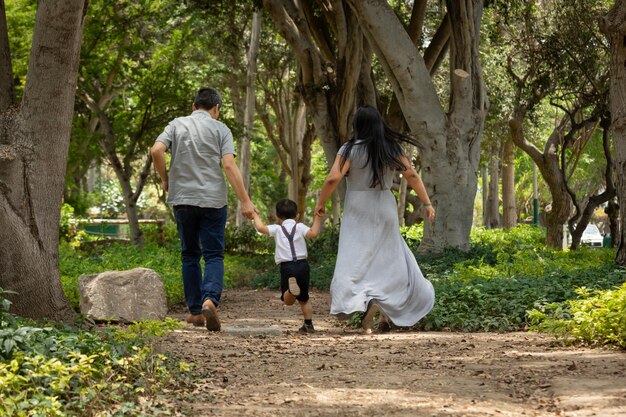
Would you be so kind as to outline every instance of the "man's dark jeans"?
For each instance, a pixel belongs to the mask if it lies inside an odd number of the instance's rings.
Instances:
[[[227,207],[217,208],[206,208],[184,205],[174,206],[179,235],[181,242],[182,266],[182,273],[186,303],[191,314],[200,314],[203,302],[209,299],[218,307],[223,287],[224,265],[224,238],[227,215]],[[200,257],[204,258],[205,266],[203,279],[200,261]]]

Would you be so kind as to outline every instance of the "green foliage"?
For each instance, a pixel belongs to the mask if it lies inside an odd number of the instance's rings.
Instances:
[[[77,223],[77,221],[74,215],[74,209],[71,205],[64,203],[61,208],[60,224],[59,229],[59,237],[69,242],[75,234]]]
[[[472,234],[472,248],[468,254],[451,251],[440,257],[417,258],[420,266],[434,286],[436,294],[435,306],[430,314],[418,324],[422,328],[431,330],[444,329],[471,331],[509,331],[522,330],[528,327],[527,310],[540,306],[574,298],[578,288],[585,286],[597,289],[606,289],[625,281],[624,271],[614,268],[614,252],[610,250],[596,250],[584,248],[575,252],[564,252],[545,249],[540,242],[544,239],[541,231],[528,226],[520,226],[509,231],[476,229]]]
[[[579,298],[562,302],[551,303],[532,310],[528,313],[532,325],[531,329],[536,331],[552,333],[567,340],[572,340],[594,345],[612,344],[626,349],[626,283],[614,289],[602,291],[598,290],[591,290],[585,287],[578,288],[576,292]]]
[[[94,205],[99,208],[100,212],[99,217],[104,218],[115,218],[121,214],[125,213],[125,209],[124,200],[119,182],[112,180],[103,180],[96,188],[93,193]]]
[[[28,59],[30,51],[37,5],[37,1],[33,0],[13,0],[2,3],[6,6],[6,15],[10,46],[13,76],[14,76],[17,99],[20,100],[24,89],[28,64]]]
[[[246,253],[273,254],[274,245],[274,241],[266,236],[259,233],[256,230],[251,224],[245,224],[241,227],[227,227],[225,233],[225,247],[227,252],[232,253]]]
[[[163,322],[151,321],[135,323],[126,331],[114,328],[96,329],[84,329],[60,325],[44,325],[12,316],[8,312],[8,305],[3,297],[6,292],[0,290],[0,301],[3,307],[0,333],[0,415],[15,416],[98,416],[103,415],[118,416],[161,415],[166,413],[155,398],[162,388],[172,385],[189,366],[184,363],[178,363],[168,356],[156,353],[149,345],[155,337],[161,336],[179,327],[179,323],[171,319]]]

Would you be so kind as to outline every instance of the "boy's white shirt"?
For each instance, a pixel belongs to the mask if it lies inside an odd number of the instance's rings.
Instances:
[[[278,264],[284,262],[292,261],[293,259],[288,238],[284,234],[280,225],[267,225],[269,237],[270,236],[274,237],[276,243],[275,248],[275,262]],[[305,236],[311,228],[302,223],[297,223],[296,230],[293,240],[297,259],[306,259],[308,255]],[[285,219],[282,224],[287,231],[290,234],[296,221],[292,219]]]

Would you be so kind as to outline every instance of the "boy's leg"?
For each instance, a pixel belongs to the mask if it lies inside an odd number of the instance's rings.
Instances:
[[[312,320],[312,305],[309,299],[306,302],[298,301],[300,305],[302,312],[304,320]]]
[[[315,333],[315,329],[312,322],[312,306],[310,300],[304,301],[298,300],[303,314],[304,319],[304,323],[300,329],[299,328],[299,333],[308,334]]]

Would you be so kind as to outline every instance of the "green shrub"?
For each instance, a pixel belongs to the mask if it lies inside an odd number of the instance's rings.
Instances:
[[[227,252],[231,253],[250,254],[254,253],[259,254],[266,254],[273,253],[274,241],[266,236],[259,233],[256,230],[251,224],[245,224],[241,227],[230,226],[225,229],[225,248]]]
[[[614,289],[602,291],[598,290],[591,290],[585,287],[578,288],[576,292],[579,298],[562,302],[551,303],[532,310],[528,313],[532,325],[530,329],[541,332],[552,333],[567,340],[577,341],[589,344],[608,344],[626,348],[626,283]]]
[[[446,329],[468,331],[512,331],[528,329],[527,311],[537,307],[574,298],[578,288],[585,286],[596,289],[607,289],[624,282],[626,276],[623,270],[615,268],[613,258],[614,252],[610,250],[595,250],[583,248],[576,252],[520,250],[516,255],[505,258],[500,257],[500,262],[493,265],[482,264],[480,260],[466,260],[456,264],[443,273],[426,275],[428,279],[433,283],[436,295],[434,308],[419,324],[420,328],[431,330]]]
[[[2,307],[0,332],[0,415],[23,416],[95,416],[104,415],[119,416],[160,415],[165,413],[156,400],[156,396],[165,386],[172,386],[180,377],[180,372],[189,370],[189,366],[165,355],[155,353],[151,346],[153,339],[179,327],[179,323],[171,319],[161,322],[142,322],[129,326],[128,331],[113,328],[97,329],[81,329],[58,324],[47,325],[17,318],[8,313],[5,300],[0,289],[0,299]]]

